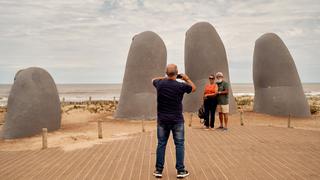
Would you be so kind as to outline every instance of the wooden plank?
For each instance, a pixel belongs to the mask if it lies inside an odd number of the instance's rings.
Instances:
[[[186,179],[260,179],[320,179],[320,132],[275,127],[249,126],[231,126],[228,132],[218,131],[205,131],[193,124],[192,128],[186,126],[185,135],[186,139],[185,146],[185,164],[191,175]],[[56,148],[50,148],[45,150],[21,151],[12,152],[0,151],[0,179],[124,179],[145,179],[149,180],[154,179],[152,173],[155,165],[157,140],[155,131],[130,135],[125,139],[113,141],[95,145],[89,148],[70,151],[66,151]],[[166,152],[166,160],[163,179],[176,179],[175,158],[175,147],[171,133]]]

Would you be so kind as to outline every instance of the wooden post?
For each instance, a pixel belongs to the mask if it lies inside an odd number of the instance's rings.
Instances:
[[[92,97],[90,95],[89,98],[89,104],[91,104]]]
[[[291,128],[291,114],[289,114],[288,119],[288,128]]]
[[[42,128],[42,149],[47,149],[47,128]]]
[[[142,132],[145,132],[144,121],[144,117],[142,120]]]
[[[193,126],[192,125],[193,113],[191,113],[189,123],[189,127]]]
[[[113,104],[116,110],[117,106],[116,101],[116,97],[113,97]]]
[[[98,138],[101,139],[103,138],[102,131],[102,122],[99,118],[98,123]]]
[[[142,132],[145,132],[144,122],[145,118],[145,116],[143,116],[141,123],[142,128]]]
[[[243,126],[244,125],[243,118],[243,112],[244,114],[243,109],[241,109],[240,112],[240,125]]]

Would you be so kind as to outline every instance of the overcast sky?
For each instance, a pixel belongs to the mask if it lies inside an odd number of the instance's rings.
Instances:
[[[288,47],[295,61],[302,82],[320,82],[320,0],[204,0],[68,0],[0,0],[0,83],[12,83],[14,75],[19,69],[34,66],[43,67],[49,71],[57,83],[121,83],[123,77],[126,60],[132,37],[136,34],[148,30],[154,31],[162,37],[167,47],[168,63],[177,63],[181,71],[184,71],[184,40],[186,30],[198,21],[206,21],[211,23],[217,30],[226,48],[232,82],[252,82],[252,61],[254,42],[258,37],[267,32],[273,32],[279,35]]]

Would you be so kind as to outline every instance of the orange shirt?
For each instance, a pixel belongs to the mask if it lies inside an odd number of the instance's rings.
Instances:
[[[205,95],[210,94],[216,93],[218,91],[218,87],[217,84],[209,84],[205,86],[205,90],[204,93]]]

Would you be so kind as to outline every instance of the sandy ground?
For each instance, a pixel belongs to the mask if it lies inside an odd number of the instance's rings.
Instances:
[[[80,109],[75,109],[67,113],[63,113],[62,118],[62,124],[60,130],[48,133],[48,145],[50,148],[57,147],[61,148],[66,151],[89,147],[98,144],[116,139],[127,138],[126,135],[134,133],[141,132],[142,128],[141,121],[121,120],[113,120],[113,112],[101,113],[91,113],[88,111]],[[31,137],[15,139],[11,140],[0,140],[0,150],[5,151],[14,151],[29,150],[40,149],[42,146],[42,138],[41,134]],[[102,120],[103,139],[98,139],[98,132],[97,130],[98,120]],[[150,130],[148,131],[155,129],[155,121],[145,121],[145,129]],[[4,114],[3,112],[0,117],[0,122],[3,122]],[[3,125],[0,125],[0,129],[1,129]]]
[[[100,144],[104,142],[111,141],[117,139],[129,138],[127,135],[140,132],[142,131],[142,120],[117,120],[113,119],[113,112],[96,113],[92,113],[84,109],[74,109],[62,114],[62,126],[60,130],[48,133],[48,146],[51,148],[57,147],[67,151],[90,147],[96,144]],[[288,124],[288,117],[278,117],[255,113],[250,111],[245,111],[243,115],[243,121],[245,126],[270,126],[286,128]],[[17,151],[41,149],[42,143],[42,139],[41,135],[31,137],[15,139],[13,140],[0,140],[0,151]],[[303,129],[316,131],[320,131],[320,115],[313,115],[312,118],[306,119],[301,119],[291,118],[291,126],[296,129]],[[192,126],[201,126],[200,121],[195,114],[186,113],[185,118],[187,127],[191,123]],[[240,113],[230,115],[230,128],[235,125],[240,125]],[[156,121],[144,121],[144,125],[145,131],[152,131],[156,129]],[[98,139],[97,126],[98,119],[102,121],[103,139]],[[4,113],[0,113],[0,122],[3,122],[4,117]],[[219,126],[219,121],[216,117],[216,126]],[[0,129],[4,126],[0,125]]]

